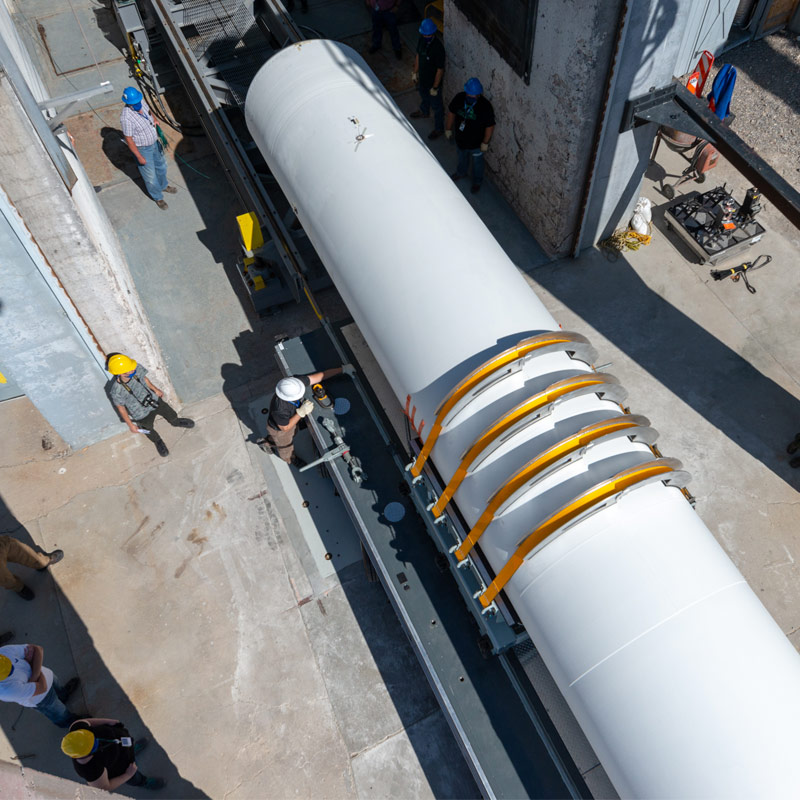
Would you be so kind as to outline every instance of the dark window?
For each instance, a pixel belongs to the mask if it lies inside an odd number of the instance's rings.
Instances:
[[[506,62],[528,83],[530,75],[534,21],[536,14],[537,0],[453,0],[454,4],[462,12]]]

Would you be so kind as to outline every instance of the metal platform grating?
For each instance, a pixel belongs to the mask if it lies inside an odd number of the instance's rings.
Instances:
[[[247,89],[256,73],[273,52],[263,33],[256,24],[248,5],[240,0],[187,0],[184,4],[184,21],[183,32],[195,58],[209,70],[213,71],[228,85],[229,93],[234,105],[241,107],[244,103]]]

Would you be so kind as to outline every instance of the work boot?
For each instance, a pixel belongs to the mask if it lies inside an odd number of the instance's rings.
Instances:
[[[166,783],[163,778],[159,778],[147,777],[141,787],[150,791],[155,791],[160,789],[164,787]]]
[[[381,49],[380,46],[371,46],[368,51],[369,54],[373,54],[377,52]]]
[[[800,447],[800,432],[795,437],[792,442],[790,442],[786,449],[787,453],[794,454]]]
[[[799,456],[790,460],[789,464],[791,468],[796,468],[800,467],[800,456]]]
[[[481,184],[473,184],[470,190],[472,194],[475,194],[479,192],[481,188]]]
[[[75,691],[80,685],[80,679],[77,677],[73,677],[67,681],[63,688],[62,693],[60,698],[63,702],[67,700]]]
[[[156,444],[157,451],[160,456],[165,457],[169,455],[169,451],[166,445],[163,440],[159,440]]]
[[[416,110],[410,113],[410,118],[415,119],[428,118],[431,114],[424,113],[420,110]]]
[[[441,137],[445,131],[436,129],[429,133],[427,138],[430,140],[435,140]]]
[[[157,201],[156,202],[157,206],[162,210],[167,210],[168,208],[168,204],[162,199]]]
[[[10,631],[0,634],[0,646],[3,646],[14,638],[14,631]]]
[[[456,172],[451,175],[452,180],[455,182],[459,181],[461,179],[466,176]]]
[[[139,753],[146,748],[149,742],[148,738],[142,737],[143,738],[136,739],[134,743],[134,755]]]
[[[187,428],[193,428],[195,425],[194,421],[188,418],[179,418],[175,420],[174,426],[182,427]]]
[[[306,466],[307,462],[303,459],[296,455],[293,455],[292,459],[291,464],[299,469]]]
[[[23,599],[27,601],[32,601],[35,597],[34,592],[27,586],[23,585],[22,589],[16,593]]]
[[[48,567],[59,562],[63,559],[64,555],[63,550],[58,549],[46,554],[50,559],[48,564],[44,566],[36,569],[41,572],[47,571]]]
[[[402,51],[401,49],[394,50],[397,60],[402,60],[403,56]]]
[[[172,194],[176,194],[177,192],[177,188],[173,186],[170,185],[163,189],[163,191]]]

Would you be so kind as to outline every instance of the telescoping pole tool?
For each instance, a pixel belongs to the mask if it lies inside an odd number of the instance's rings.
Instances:
[[[710,271],[710,275],[716,282],[724,279],[730,277],[733,282],[738,282],[741,277],[747,289],[751,294],[755,294],[757,290],[749,282],[747,276],[747,272],[766,266],[773,258],[769,255],[761,255],[752,262],[747,262],[731,268]]]
[[[323,426],[331,435],[335,446],[327,451],[319,458],[302,467],[299,471],[303,472],[323,463],[330,462],[341,456],[348,466],[352,480],[358,485],[366,478],[358,459],[350,455],[350,448],[338,433],[336,424],[332,419],[326,418],[321,421]]]

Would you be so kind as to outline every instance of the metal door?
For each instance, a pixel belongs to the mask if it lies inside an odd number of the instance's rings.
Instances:
[[[7,373],[4,373],[0,365],[0,402],[24,395],[24,393],[14,382]]]
[[[717,55],[722,51],[735,17],[739,4],[739,0],[706,0],[702,2],[692,2],[683,42],[674,71],[677,76],[691,72],[703,50],[708,50]]]

